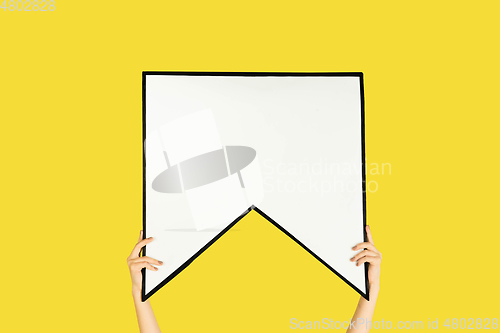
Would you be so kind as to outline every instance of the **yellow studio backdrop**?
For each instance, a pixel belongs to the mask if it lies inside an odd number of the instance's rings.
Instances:
[[[498,120],[499,30],[497,1],[425,1],[273,1],[54,1],[55,11],[19,11],[22,1],[5,1],[0,12],[1,209],[2,233],[1,313],[0,332],[138,332],[126,259],[139,235],[142,224],[142,173],[141,76],[142,70],[217,71],[362,71],[365,79],[367,180],[372,186],[367,195],[367,220],[372,229],[376,245],[383,254],[381,288],[374,321],[423,321],[421,331],[428,330],[428,321],[439,319],[440,330],[451,330],[442,325],[447,318],[499,318],[498,261]],[[291,317],[300,320],[348,320],[354,311],[359,295],[285,235],[253,212],[150,299],[163,332],[289,332]],[[374,165],[391,164],[383,170],[374,170]]]

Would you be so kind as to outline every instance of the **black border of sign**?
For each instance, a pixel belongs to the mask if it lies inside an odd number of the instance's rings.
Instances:
[[[146,161],[144,151],[144,144],[146,133],[146,75],[176,75],[199,76],[329,76],[352,77],[358,77],[360,86],[361,129],[361,135],[362,155],[361,153],[362,175],[363,211],[363,225],[364,241],[367,242],[366,225],[366,182],[365,149],[365,108],[363,74],[362,72],[194,72],[172,71],[142,71],[142,130],[143,138],[142,142],[143,168],[143,238],[146,238]],[[147,294],[145,292],[145,279],[146,269],[142,268],[142,290],[141,297],[143,302],[145,301],[176,276],[182,271],[215,242],[252,210],[256,211],[308,252],[366,299],[369,301],[368,263],[364,263],[365,267],[365,279],[366,293],[364,293],[318,256],[280,225],[255,206],[251,206],[209,242],[195,254]],[[144,247],[141,254],[146,255],[146,247]]]

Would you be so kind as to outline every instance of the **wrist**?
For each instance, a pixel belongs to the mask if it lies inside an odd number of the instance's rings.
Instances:
[[[377,297],[380,290],[380,285],[378,281],[376,282],[370,282],[369,285],[369,292],[370,298],[375,298]]]
[[[132,286],[132,293],[134,297],[138,297],[141,298],[141,290],[140,286]]]

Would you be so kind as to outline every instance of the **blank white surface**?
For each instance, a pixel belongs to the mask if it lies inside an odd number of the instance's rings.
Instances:
[[[210,184],[186,191],[186,196],[188,201],[195,225],[197,230],[202,230],[213,227],[230,224],[234,220],[243,212],[248,208],[238,176],[235,174]]]
[[[349,260],[353,255],[352,246],[363,241],[362,185],[361,162],[361,113],[359,77],[262,77],[166,76],[154,75],[146,78],[146,133],[157,130],[160,125],[186,115],[208,108],[212,110],[221,145],[241,145],[251,147],[256,150],[264,185],[262,202],[257,206],[362,291],[365,292],[365,266],[357,267]],[[163,260],[172,260],[172,267],[179,265],[204,242],[208,242],[217,232],[196,233],[187,203],[178,196],[153,194],[151,198],[147,197],[147,204],[157,204],[155,221],[147,220],[147,236],[161,237],[147,247],[147,255]],[[159,245],[170,237],[166,229],[173,228],[191,230],[183,233],[181,245],[176,241]],[[147,272],[148,284],[164,280],[172,270],[164,268],[157,272]],[[175,147],[174,160],[180,160],[197,153],[191,151],[185,156],[183,150]],[[242,172],[243,179],[252,168]],[[154,282],[148,277],[155,274]],[[209,147],[219,146],[212,142]],[[173,206],[181,204],[182,209]],[[224,222],[220,230],[229,222]]]
[[[160,131],[162,139],[170,164],[174,165],[199,155],[216,150],[223,149],[214,119],[210,110],[204,110],[186,115],[162,125]]]
[[[151,186],[151,184],[155,177],[163,171],[167,169],[167,164],[164,156],[163,149],[157,130],[149,134],[145,142],[145,152],[147,164],[146,165],[146,173],[148,182],[147,186]]]
[[[259,206],[262,201],[264,197],[264,190],[262,182],[262,174],[260,169],[260,165],[258,156],[256,156],[254,160],[246,167],[242,170],[240,172],[244,186],[244,190],[245,190],[248,201],[248,207],[252,205]]]

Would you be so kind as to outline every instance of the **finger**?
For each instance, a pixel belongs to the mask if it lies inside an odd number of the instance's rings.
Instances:
[[[356,245],[352,248],[352,250],[356,250],[365,249],[365,248],[375,252],[379,253],[379,252],[373,244],[368,242],[364,242]]]
[[[378,256],[374,257],[370,256],[365,256],[356,262],[356,266],[360,266],[362,264],[366,262],[369,262],[371,264],[379,263],[380,262],[380,258]]]
[[[132,259],[128,262],[131,264],[133,264],[137,262],[147,262],[151,264],[158,265],[163,265],[163,262],[152,258],[147,256],[143,256],[133,259]]]
[[[146,262],[137,262],[132,265],[131,266],[131,270],[134,271],[138,271],[143,268],[147,268],[149,270],[153,271],[157,271],[158,269],[158,268],[151,265],[150,263]]]
[[[140,235],[138,241],[138,242],[142,240],[143,238],[143,230],[140,230]]]
[[[373,251],[367,250],[363,250],[350,259],[350,261],[356,261],[365,256],[376,256],[379,254]]]
[[[368,241],[369,243],[374,244],[373,237],[372,238],[371,230],[369,225],[367,225],[366,228],[367,235]]]
[[[135,246],[131,253],[130,258],[133,259],[139,257],[140,252],[141,250],[144,246],[152,241],[153,241],[153,237],[150,237],[138,242]]]

